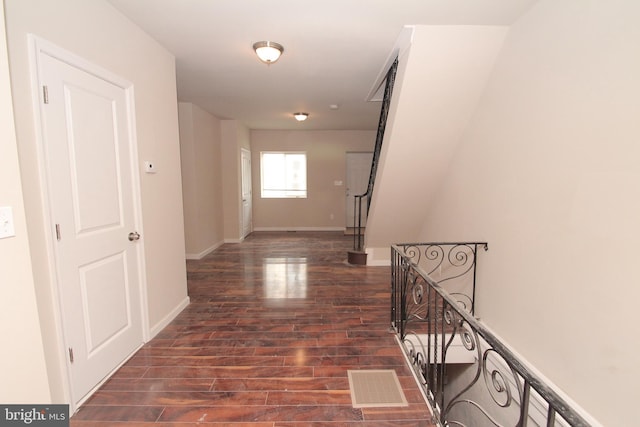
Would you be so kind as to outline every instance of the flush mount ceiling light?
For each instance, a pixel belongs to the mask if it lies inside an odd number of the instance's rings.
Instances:
[[[304,112],[297,112],[293,114],[296,120],[299,121],[304,121],[308,118],[309,114]]]
[[[284,50],[283,46],[278,43],[269,41],[261,41],[253,44],[253,48],[260,60],[268,65],[277,61]]]

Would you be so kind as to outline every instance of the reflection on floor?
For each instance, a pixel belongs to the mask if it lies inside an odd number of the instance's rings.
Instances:
[[[307,298],[307,259],[303,257],[302,258],[290,257],[268,257],[263,259],[264,298],[269,299],[284,299]]]
[[[189,292],[192,303],[175,320],[122,367],[72,418],[71,426],[183,426],[207,424],[225,426],[433,426],[428,410],[392,334],[388,333],[390,272],[388,267],[351,266],[345,262],[353,240],[341,232],[303,233],[263,233],[253,233],[241,244],[226,244],[202,260],[187,262]],[[349,369],[395,369],[409,404],[406,408],[352,408],[347,374]]]

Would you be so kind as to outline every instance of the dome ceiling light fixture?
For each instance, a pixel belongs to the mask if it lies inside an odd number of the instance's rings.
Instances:
[[[268,65],[277,61],[281,55],[283,53],[284,49],[282,45],[278,43],[270,41],[260,41],[253,44],[253,48],[257,55],[260,60]]]
[[[309,114],[305,112],[297,112],[293,114],[294,118],[298,121],[304,121],[308,118]]]

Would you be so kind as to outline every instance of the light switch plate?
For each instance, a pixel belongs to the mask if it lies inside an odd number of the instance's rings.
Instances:
[[[0,207],[0,239],[5,238],[11,237],[15,236],[15,231],[12,211],[12,207]]]

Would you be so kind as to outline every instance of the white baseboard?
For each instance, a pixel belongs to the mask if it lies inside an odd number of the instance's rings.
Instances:
[[[390,251],[391,251],[390,247],[381,247],[377,248],[371,247],[366,247],[365,251],[367,254],[367,266],[391,266]]]
[[[391,265],[390,261],[386,260],[370,260],[372,261],[367,261],[367,266],[389,266]]]
[[[245,240],[244,239],[244,238],[240,239],[226,239],[225,238],[224,243],[233,243],[235,244],[240,243]]]
[[[149,335],[149,340],[153,339],[156,335],[170,323],[188,306],[190,302],[190,298],[188,296],[184,299],[159,322],[157,324],[150,328]]]
[[[224,243],[226,242],[222,241],[217,243],[201,252],[196,254],[192,254],[188,253],[186,255],[186,259],[191,260],[199,260],[203,258],[207,255],[212,252],[219,247]]]
[[[253,231],[258,231],[256,232],[265,231],[340,231],[344,232],[346,227],[255,227]]]

